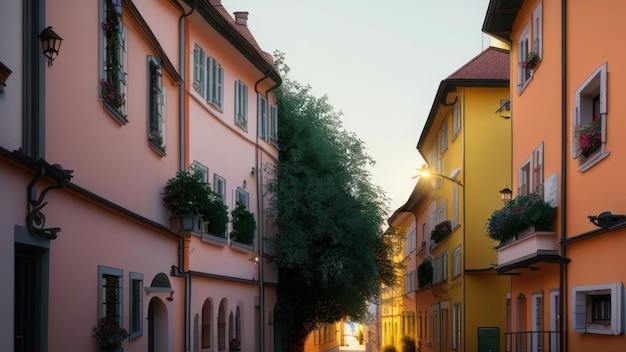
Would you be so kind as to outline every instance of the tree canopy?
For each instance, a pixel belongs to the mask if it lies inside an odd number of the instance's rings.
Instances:
[[[278,133],[279,159],[274,180],[270,182],[269,189],[273,194],[272,205],[277,214],[278,233],[271,241],[275,255],[273,262],[279,269],[278,296],[278,320],[289,328],[289,351],[302,351],[306,337],[310,332],[324,324],[332,323],[348,317],[356,321],[363,321],[367,315],[367,302],[377,298],[382,284],[392,286],[396,284],[389,242],[381,227],[387,213],[386,198],[383,191],[371,183],[368,169],[375,161],[366,153],[364,143],[353,133],[347,131],[342,127],[341,116],[328,102],[327,97],[316,98],[311,94],[310,87],[285,78],[288,68],[283,62],[284,56],[278,52],[275,59],[283,77],[283,84],[276,92],[278,108]]]

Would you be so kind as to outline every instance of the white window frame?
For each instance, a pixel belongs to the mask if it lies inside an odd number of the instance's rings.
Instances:
[[[619,335],[623,333],[622,325],[623,309],[623,285],[621,281],[613,283],[585,286],[577,286],[572,288],[572,298],[573,302],[572,313],[572,324],[574,332],[581,333],[599,334],[608,335]],[[611,321],[609,325],[603,324],[594,324],[591,320],[591,308],[590,306],[591,296],[601,294],[608,294],[611,296]]]
[[[517,93],[520,94],[532,78],[531,70],[524,66],[524,62],[527,60],[528,54],[531,50],[530,35],[530,23],[528,23],[522,32],[518,41],[517,62],[518,66],[517,83]]]
[[[139,273],[130,272],[129,283],[129,338],[132,339],[141,336],[143,332],[143,274]],[[134,314],[133,310],[135,310],[138,314],[137,327],[133,322],[133,318]],[[139,282],[139,289],[136,290],[134,283]]]
[[[240,80],[235,80],[235,123],[247,131],[248,119],[247,111],[248,109],[248,87]]]
[[[208,78],[207,80],[208,86],[206,99],[210,103],[216,107],[221,111],[223,107],[222,102],[223,102],[224,80],[224,74],[222,66],[218,63],[216,59],[210,56],[207,60],[207,74]]]
[[[271,105],[270,104],[269,113],[269,142],[275,144],[277,144],[277,140],[278,116],[278,106],[275,104]]]
[[[235,206],[237,202],[239,202],[243,203],[246,207],[248,210],[249,206],[249,196],[248,192],[243,189],[239,187],[236,190]]]
[[[454,249],[453,254],[453,269],[452,278],[457,277],[461,275],[461,247],[460,245]]]
[[[217,174],[214,174],[214,182],[213,187],[215,192],[219,195],[223,203],[226,204],[226,180],[222,177]]]
[[[452,131],[453,135],[452,140],[456,140],[456,139],[459,134],[461,130],[461,117],[459,103],[458,101],[453,104],[452,113]]]
[[[532,299],[531,305],[532,307],[531,315],[532,323],[531,321],[533,334],[532,339],[532,352],[538,352],[542,351],[543,343],[542,339],[543,323],[543,293],[535,293],[531,295]]]
[[[258,132],[258,136],[265,140],[267,139],[267,103],[266,98],[259,94],[257,98],[257,118]]]
[[[208,180],[209,175],[209,171],[208,167],[204,166],[204,165],[197,161],[193,161],[189,167],[190,171],[197,170],[201,171],[203,175],[203,180],[205,183],[209,183],[209,178]]]
[[[123,270],[121,269],[114,268],[98,265],[98,319],[106,318],[106,310],[105,306],[106,296],[106,289],[103,287],[104,283],[105,276],[112,276],[118,278],[119,286],[117,289],[118,291],[118,299],[116,311],[118,323],[122,327],[123,319]]]
[[[579,171],[582,173],[610,154],[605,149],[606,141],[607,111],[608,107],[607,100],[607,63],[605,62],[596,69],[578,88],[575,93],[575,106],[573,110],[571,137],[572,158],[580,158],[579,163]],[[587,157],[582,156],[579,141],[575,134],[575,127],[580,124],[586,124],[591,123],[594,115],[593,106],[593,98],[599,97],[599,117],[601,121],[601,144],[599,151]]]
[[[518,195],[526,195],[537,192],[542,198],[543,194],[543,187],[545,182],[544,177],[544,165],[543,141],[533,152],[529,158],[525,160],[518,170]]]
[[[439,132],[439,137],[440,147],[439,151],[440,155],[442,155],[447,151],[448,147],[448,123],[447,118],[443,123]]]
[[[543,29],[542,3],[541,0],[540,0],[538,6],[534,9],[532,17],[532,51],[536,52],[541,59],[543,57],[542,53]]]
[[[206,54],[204,50],[196,43],[194,45],[193,59],[194,57],[194,65],[192,87],[200,94],[204,97],[206,96],[206,81],[207,77],[206,72]]]
[[[458,348],[460,338],[461,326],[461,303],[455,303],[453,307],[453,314],[452,331],[452,335],[451,348],[456,351]]]
[[[152,145],[161,155],[165,155],[166,147],[166,99],[167,101],[166,87],[163,85],[161,63],[153,56],[148,56],[148,100],[149,104],[148,115],[148,140]],[[154,81],[152,75],[156,76]],[[160,137],[160,140],[154,139]],[[157,136],[152,135],[156,133]]]
[[[452,212],[451,229],[455,229],[459,224],[459,186],[454,186],[453,191],[453,207]]]
[[[433,285],[447,280],[448,278],[448,252],[447,250],[442,253],[434,258],[433,258],[432,262],[433,268]]]

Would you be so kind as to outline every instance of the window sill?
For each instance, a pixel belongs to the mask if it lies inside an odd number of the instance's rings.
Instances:
[[[228,243],[228,239],[219,236],[206,233],[202,233],[202,241],[219,247],[225,247]]]
[[[608,325],[602,324],[598,324],[588,323],[584,333],[593,334],[609,335],[613,335],[613,332],[609,323]]]
[[[105,109],[113,118],[113,119],[121,125],[125,125],[129,122],[125,115],[124,115],[116,108],[107,102],[103,100],[103,105]]]
[[[579,168],[579,172],[584,172],[588,170],[596,164],[610,155],[611,154],[607,152],[603,152],[601,149],[601,151],[586,158],[586,160],[580,164]]]
[[[165,148],[161,146],[158,145],[150,140],[148,140],[150,146],[156,153],[162,157],[165,157],[166,155]]]

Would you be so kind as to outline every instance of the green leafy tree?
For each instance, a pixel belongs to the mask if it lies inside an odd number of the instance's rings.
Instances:
[[[366,154],[364,144],[356,135],[343,129],[339,113],[327,102],[327,97],[317,98],[312,95],[309,87],[284,78],[283,84],[276,92],[278,107],[278,144],[280,152],[275,176],[268,186],[274,196],[271,203],[277,214],[278,233],[271,242],[275,254],[274,263],[279,269],[277,320],[288,329],[288,351],[303,351],[306,336],[316,328],[349,317],[356,322],[367,318],[367,302],[377,298],[382,284],[393,286],[397,284],[392,258],[388,254],[389,242],[380,229],[387,212],[386,199],[382,190],[371,184],[368,168],[375,162]],[[283,76],[289,71],[283,63],[284,55],[277,53],[276,62]]]

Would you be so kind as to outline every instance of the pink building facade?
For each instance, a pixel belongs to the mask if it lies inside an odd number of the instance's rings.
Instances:
[[[0,3],[0,27],[5,34],[0,41],[0,262],[8,268],[1,277],[5,284],[0,290],[0,351],[99,351],[92,329],[101,318],[116,319],[129,335],[121,344],[124,351],[170,351],[273,350],[280,346],[280,338],[274,338],[274,318],[276,271],[267,261],[264,238],[272,234],[265,186],[279,155],[276,146],[276,108],[272,92],[282,82],[273,68],[272,56],[262,51],[246,27],[247,13],[230,15],[219,2],[122,0],[70,3],[64,0],[36,1],[11,0]],[[257,221],[254,244],[239,244],[229,239],[232,223],[221,237],[199,232],[176,233],[169,226],[170,212],[162,205],[163,189],[168,179],[192,166],[205,171],[206,179],[231,211],[237,201],[245,202]],[[40,48],[39,34],[49,25],[63,39],[58,56],[50,67]]]

